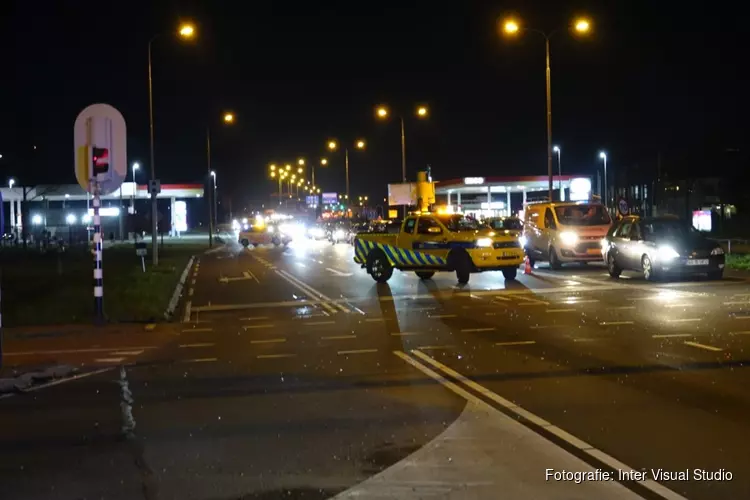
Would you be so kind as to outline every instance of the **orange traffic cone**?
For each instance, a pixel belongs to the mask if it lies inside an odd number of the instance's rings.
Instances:
[[[524,270],[524,274],[526,274],[528,275],[532,273],[532,269],[529,258],[528,256],[525,257]]]

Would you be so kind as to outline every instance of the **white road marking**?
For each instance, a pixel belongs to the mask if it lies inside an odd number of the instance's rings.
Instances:
[[[549,305],[549,302],[540,300],[535,298],[525,297],[520,295],[515,297],[518,300],[526,301],[529,305],[534,304]]]
[[[428,345],[426,346],[419,346],[418,349],[425,350],[446,350],[453,349],[456,347],[452,345]]]
[[[561,309],[547,309],[546,312],[549,313],[553,313],[570,312],[574,312],[577,310],[574,308],[563,308]]]
[[[201,327],[203,328],[185,329],[181,330],[181,333],[192,333],[209,332],[213,331],[213,328],[207,327]]]
[[[258,324],[256,325],[244,325],[242,326],[243,330],[257,329],[261,329],[270,328],[274,327],[274,324]]]
[[[337,313],[336,308],[346,313],[350,312],[346,308],[321,292],[315,289],[284,270],[276,270],[277,275],[281,277],[304,293],[313,300],[322,300],[321,305],[332,313]]]
[[[493,392],[481,385],[469,379],[423,353],[415,350],[411,352],[421,360],[429,364],[440,372],[447,374],[513,413],[555,435],[570,445],[616,470],[635,470],[627,465],[558,427]],[[394,351],[394,354],[404,361],[421,371],[461,397],[489,411],[499,411],[480,398],[470,393],[457,384],[447,379],[443,375],[424,365],[401,351]],[[638,483],[642,486],[667,500],[686,500],[685,498],[653,480],[646,480]]]
[[[690,346],[710,351],[714,352],[718,352],[724,350],[721,348],[716,347],[691,341],[685,341],[684,344]]]
[[[509,302],[510,300],[510,299],[506,297],[497,296],[493,297],[493,301],[495,301],[496,300]],[[472,296],[477,296],[474,294],[472,294]]]
[[[305,321],[304,320],[303,325],[307,326],[326,325],[334,324],[337,322],[333,321]]]
[[[433,319],[453,318],[454,318],[458,315],[454,314],[441,314],[437,315],[429,315],[428,318]]]
[[[674,323],[693,322],[697,322],[701,321],[701,318],[678,318],[676,319],[667,319],[666,321],[670,323]]]
[[[533,329],[541,329],[556,328],[562,326],[560,325],[533,325],[528,328]]]
[[[623,310],[632,310],[636,308],[635,306],[614,306],[616,307],[612,307],[612,309]]]
[[[537,342],[532,340],[528,340],[526,341],[515,341],[501,342],[497,342],[493,345],[498,346],[512,346],[529,345],[534,344]]]
[[[286,342],[286,338],[275,338],[273,339],[252,340],[249,342],[252,344],[258,344],[277,343],[282,343]]]
[[[626,325],[630,325],[634,324],[634,321],[613,321],[611,322],[600,322],[599,325],[602,326],[613,326]]]
[[[103,358],[95,359],[94,361],[98,363],[119,363],[126,359],[125,357],[119,357],[115,358]]]
[[[652,338],[681,338],[690,337],[694,336],[692,334],[682,333],[676,333],[674,334],[658,334],[652,335]]]
[[[730,332],[730,335],[750,335],[750,331],[739,331],[737,332]]]
[[[601,302],[597,299],[587,299],[583,300],[573,299],[569,299],[571,300],[566,300],[559,302],[559,304],[572,305],[591,303],[596,303]]]
[[[472,332],[483,332],[494,331],[497,329],[493,327],[488,327],[486,328],[473,328],[461,329],[460,331],[465,333]]]
[[[337,354],[340,355],[359,354],[370,353],[374,353],[378,351],[378,349],[360,349],[356,350],[348,350],[338,351]]]
[[[192,302],[189,300],[185,303],[185,307],[183,319],[183,323],[187,323],[190,321],[191,317],[191,312]]]
[[[268,359],[281,358],[285,358],[296,357],[296,354],[286,353],[288,354],[272,354],[260,355],[256,356],[256,359]]]
[[[740,319],[738,320],[746,319],[750,319],[750,315],[738,316],[736,315],[732,317],[735,319]]]
[[[750,301],[731,301],[729,302],[723,302],[723,305],[750,305]]]
[[[5,352],[3,356],[31,356],[40,355],[63,354],[77,354],[82,353],[111,352],[119,350],[139,350],[154,349],[158,346],[125,346],[123,347],[93,348],[74,349],[52,350],[29,351]]]
[[[534,306],[549,305],[549,303],[545,302],[522,302],[516,305],[521,306]]]
[[[216,358],[197,358],[195,359],[182,360],[181,362],[186,363],[196,363],[211,362],[215,362],[219,360]]]
[[[342,272],[336,269],[332,268],[326,268],[326,270],[327,270],[335,274],[335,275],[343,277],[347,277],[352,276],[352,273],[350,273]]]
[[[270,319],[266,316],[259,316],[255,317],[251,317],[239,318],[240,321],[254,321],[265,320]]]
[[[380,322],[385,321],[385,318],[367,318],[363,321],[368,322]]]
[[[110,352],[111,355],[116,356],[137,356],[143,353],[145,351],[143,350],[129,350],[127,351],[116,351]]]
[[[191,296],[193,296],[194,290],[191,286],[188,291],[188,295]]]
[[[423,333],[421,332],[393,332],[389,335],[394,336],[409,336],[420,335]]]
[[[177,347],[182,348],[193,348],[208,347],[216,345],[213,343],[192,343],[190,344],[181,344]]]
[[[324,336],[320,338],[323,340],[336,340],[351,339],[356,338],[356,335],[340,335],[336,336]]]
[[[484,314],[487,316],[496,316],[496,313],[492,312],[488,312]]]

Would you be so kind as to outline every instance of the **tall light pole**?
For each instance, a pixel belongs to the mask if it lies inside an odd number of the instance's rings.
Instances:
[[[401,152],[402,174],[402,182],[406,182],[407,177],[406,172],[405,131],[405,127],[403,115],[399,115],[401,136]],[[390,112],[387,106],[381,105],[376,108],[376,117],[382,120],[388,118],[390,114]],[[423,119],[428,117],[429,112],[427,106],[418,106],[415,111],[415,115],[419,118]]]
[[[213,189],[212,188],[213,196],[213,205],[214,229],[218,231],[218,210],[217,181],[217,177],[216,172],[212,170],[210,173],[212,179]]]
[[[549,201],[553,201],[553,180],[552,157],[553,150],[552,145],[552,121],[551,98],[550,43],[550,38],[559,31],[557,29],[550,32],[529,28],[522,28],[520,21],[512,18],[503,20],[502,31],[506,36],[513,37],[519,35],[521,31],[533,32],[542,36],[545,41],[545,57],[546,69],[545,73],[546,81],[546,117],[547,139],[547,159],[548,181],[548,191]],[[581,35],[586,35],[590,33],[591,29],[591,21],[587,18],[581,18],[574,19],[571,27],[574,33]]]
[[[349,158],[349,148],[345,146],[344,150],[345,154],[345,182],[346,198],[348,201],[350,195]],[[365,149],[366,145],[365,141],[362,139],[357,139],[353,144],[356,149],[363,150]],[[337,140],[330,140],[327,145],[329,150],[333,151],[337,150],[339,146]]]
[[[153,107],[153,92],[152,69],[152,45],[154,40],[160,36],[160,33],[152,37],[148,43],[148,87],[149,109],[150,152],[150,173],[152,182],[156,180],[154,154],[154,130]],[[151,191],[152,209],[151,217],[152,221],[152,242],[153,264],[158,266],[158,249],[157,226],[157,195],[155,191]],[[195,27],[191,24],[184,24],[179,27],[178,33],[179,37],[188,40],[194,38],[195,34]]]
[[[608,209],[609,205],[608,185],[607,180],[607,155],[603,150],[599,154],[599,158],[603,160],[604,180],[604,204]]]
[[[135,213],[134,204],[137,189],[137,185],[135,176],[136,171],[140,168],[140,166],[138,162],[134,162],[132,166],[132,180],[134,185],[133,188],[133,192],[131,196],[131,213]]]
[[[314,186],[315,182],[315,168],[313,163],[311,174],[312,174],[311,182]],[[327,166],[328,162],[327,158],[321,158],[320,163],[323,167]]]
[[[211,167],[211,141],[210,126],[206,126],[206,144],[207,166],[207,199],[208,217],[209,239],[209,247],[213,246],[213,235],[216,229],[215,224],[218,225],[217,210],[216,174]],[[235,120],[235,115],[230,112],[225,112],[223,116],[223,122],[228,125],[233,124]]]
[[[554,146],[553,149],[553,153],[554,151],[557,155],[558,167],[558,189],[560,193],[560,199],[562,199],[562,195],[561,174],[561,150],[559,146]]]

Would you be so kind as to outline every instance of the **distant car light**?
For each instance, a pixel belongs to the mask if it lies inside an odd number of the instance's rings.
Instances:
[[[333,236],[335,240],[344,239],[346,235],[346,234],[342,229],[337,229],[336,231],[335,229]]]
[[[476,242],[476,246],[484,248],[492,246],[493,242],[491,238],[479,238]]]
[[[323,238],[325,235],[324,230],[318,227],[312,227],[314,228],[310,228],[309,233],[310,236],[314,238]]]
[[[242,222],[243,224],[247,224],[248,223],[248,219],[246,218],[242,218]]]
[[[679,257],[679,253],[671,246],[666,245],[658,248],[658,257],[663,260],[673,260]]]
[[[721,247],[716,247],[711,251],[711,255],[724,255],[725,252],[724,251]]]
[[[248,229],[249,231],[249,224],[245,223],[244,225],[243,223],[243,230],[247,231]]]
[[[272,226],[268,226],[267,228],[267,232],[269,233],[273,233],[275,232],[275,228]]]
[[[560,233],[560,239],[563,244],[567,246],[571,246],[575,245],[578,241],[578,236],[575,232],[569,231],[564,231]]]

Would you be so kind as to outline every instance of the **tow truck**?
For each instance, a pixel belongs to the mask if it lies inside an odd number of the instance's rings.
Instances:
[[[395,268],[404,271],[414,271],[418,277],[424,280],[431,279],[437,271],[455,272],[459,284],[467,284],[471,273],[490,271],[501,271],[506,280],[515,280],[519,266],[524,262],[525,255],[517,237],[493,229],[463,215],[429,210],[430,203],[434,204],[434,185],[425,172],[417,172],[417,204],[420,210],[405,217],[397,234],[381,233],[358,233],[354,239],[355,262],[365,269],[378,283],[385,283],[390,279]]]

